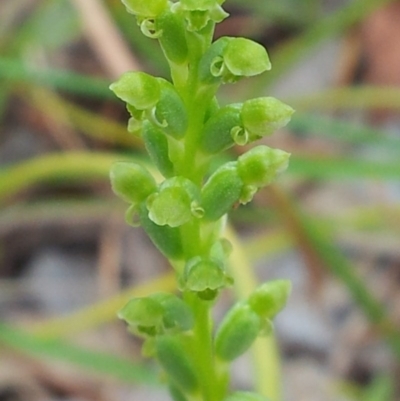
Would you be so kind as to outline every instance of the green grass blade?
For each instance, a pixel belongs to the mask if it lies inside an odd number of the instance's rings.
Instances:
[[[314,110],[339,110],[343,109],[350,110],[359,110],[379,108],[398,110],[400,109],[400,89],[395,87],[379,87],[366,85],[328,89],[324,91],[290,99],[288,101],[292,106],[301,111]]]
[[[319,137],[323,136],[342,141],[347,143],[365,145],[371,145],[383,147],[387,150],[400,151],[400,140],[393,137],[389,137],[387,132],[363,125],[358,125],[342,120],[329,117],[296,112],[288,126],[292,131],[307,135],[316,133]]]
[[[112,163],[117,160],[126,160],[130,157],[120,155],[103,153],[70,152],[72,153],[61,153],[49,154],[29,160],[7,168],[0,173],[0,202],[33,185],[48,182],[85,182],[98,179],[103,180],[108,177],[110,168]]]
[[[34,185],[45,183],[62,183],[66,182],[79,183],[93,182],[93,180],[109,181],[109,173],[111,165],[116,161],[136,161],[140,160],[141,164],[149,168],[156,179],[160,179],[160,174],[154,170],[148,162],[132,155],[128,155],[112,153],[92,152],[83,152],[74,152],[52,153],[25,161],[13,166],[0,170],[0,204],[17,193]]]
[[[379,162],[338,157],[333,157],[311,156],[305,157],[293,155],[290,160],[288,172],[294,175],[300,175],[316,179],[334,179],[349,180],[357,178],[387,180],[400,179],[400,164],[397,160],[390,162]]]
[[[20,60],[0,57],[0,78],[8,82],[17,83],[33,83],[65,91],[66,92],[90,97],[115,100],[115,96],[109,89],[110,82],[104,79],[89,77],[68,71],[56,70],[41,70],[25,64]]]
[[[155,373],[144,367],[133,363],[125,359],[101,352],[92,351],[75,346],[62,341],[54,340],[44,340],[37,337],[22,330],[14,328],[4,324],[0,324],[0,341],[3,345],[36,357],[44,358],[43,357],[66,362],[82,368],[91,372],[114,377],[125,382],[137,382],[147,384],[154,384],[157,382]]]

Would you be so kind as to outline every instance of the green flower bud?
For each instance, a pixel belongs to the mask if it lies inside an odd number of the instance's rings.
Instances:
[[[174,168],[172,163],[169,157],[169,148],[168,141],[164,133],[159,129],[148,121],[143,122],[142,136],[146,149],[149,154],[151,159],[160,172],[166,177],[171,177],[174,173]]]
[[[167,293],[157,293],[150,296],[151,299],[159,303],[163,309],[163,328],[166,330],[171,330],[186,331],[192,329],[194,322],[194,318],[192,312],[190,308],[184,301],[173,294]]]
[[[144,110],[149,109],[155,106],[159,100],[161,95],[160,84],[157,78],[142,72],[126,72],[116,82],[110,85],[110,89],[114,92],[116,96],[138,110]]]
[[[241,179],[246,186],[251,186],[259,188],[269,184],[275,177],[279,173],[283,171],[287,168],[290,154],[284,151],[277,149],[273,149],[263,145],[261,145],[253,148],[239,157],[237,163],[239,175]]]
[[[252,99],[244,102],[241,115],[244,127],[254,139],[257,139],[271,134],[276,130],[286,125],[290,121],[291,115],[295,112],[291,107],[272,97],[263,97],[261,98]]]
[[[240,131],[244,133],[240,115],[242,104],[231,104],[220,109],[211,117],[209,119],[205,125],[201,140],[201,147],[203,151],[213,154],[218,153],[229,148],[235,143],[234,137],[240,135]]]
[[[216,355],[225,361],[231,361],[237,358],[250,348],[262,329],[262,322],[260,317],[250,307],[247,303],[241,302],[233,307],[224,318],[216,333],[215,342],[215,349]]]
[[[230,211],[234,204],[239,201],[243,183],[238,173],[236,162],[230,162],[217,169],[209,178],[203,187],[202,192],[202,200],[201,204],[204,209],[204,218],[208,220],[217,220]]]
[[[231,394],[224,399],[224,401],[270,401],[266,397],[262,395],[257,393],[249,392],[238,391]]]
[[[187,262],[183,275],[183,278],[185,289],[198,293],[199,297],[206,300],[211,300],[215,298],[220,289],[225,287],[229,284],[231,284],[231,280],[226,275],[222,265],[218,261],[207,258],[195,257]]]
[[[187,129],[188,122],[186,110],[183,101],[171,83],[161,78],[157,78],[160,88],[160,97],[155,109],[152,110],[151,121],[163,129],[163,131],[174,138],[179,139],[183,137]]]
[[[253,311],[263,318],[272,319],[286,305],[291,289],[291,283],[287,280],[275,280],[266,283],[257,288],[250,296],[248,299],[248,303]]]
[[[186,38],[185,27],[182,19],[177,13],[167,10],[160,15],[159,15],[155,22],[156,30],[160,32],[159,41],[167,59],[177,64],[182,64],[188,60],[188,48]]]
[[[155,17],[165,10],[167,8],[168,2],[167,0],[122,0],[122,2],[126,7],[128,12],[135,15],[146,17]]]
[[[153,336],[160,332],[164,311],[160,303],[150,298],[134,298],[127,303],[118,313],[119,318],[126,321],[127,323],[134,332],[140,334]]]
[[[173,383],[184,391],[184,392],[193,393],[198,389],[198,380],[196,371],[189,358],[186,351],[183,347],[181,338],[177,335],[164,335],[156,337],[156,353],[158,360]]]
[[[149,218],[147,209],[145,203],[142,203],[138,212],[141,225],[157,248],[169,259],[180,259],[183,254],[183,248],[179,229],[168,226],[161,226],[156,224]]]
[[[198,199],[200,198],[198,189],[191,181],[183,177],[174,177],[164,181],[160,187],[158,192],[147,198],[146,204],[149,211],[149,218],[156,224],[162,226],[167,225],[171,227],[177,227],[190,221],[197,213]]]
[[[257,75],[263,72],[271,69],[271,64],[267,53],[264,47],[257,43],[248,39],[239,37],[231,40],[225,49],[223,54],[224,64],[233,76],[238,77],[246,76],[247,77]]]
[[[244,38],[228,37],[221,37],[213,43],[203,56],[199,65],[199,74],[201,82],[209,85],[221,83],[229,83],[234,82],[243,77],[247,77],[257,75],[267,70],[270,70],[271,66],[268,55],[264,47],[253,41]]]
[[[110,175],[111,183],[113,192],[127,202],[135,204],[143,201],[152,193],[157,189],[156,183],[152,175],[143,167],[135,163],[127,162],[116,162],[111,166]]]

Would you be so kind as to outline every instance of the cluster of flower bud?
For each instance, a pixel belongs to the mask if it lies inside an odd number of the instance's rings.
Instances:
[[[193,312],[183,300],[172,294],[166,293],[157,293],[146,297],[133,299],[119,312],[118,316],[125,321],[132,332],[144,338],[144,352],[156,356],[171,380],[177,392],[195,393],[198,389],[199,383],[198,373],[194,367],[193,361],[188,357],[184,337],[193,335],[194,319]],[[215,354],[221,363],[229,363],[247,351],[258,336],[269,334],[273,328],[272,319],[285,305],[291,289],[290,283],[285,280],[276,280],[262,285],[255,290],[247,299],[234,305],[221,322],[213,338]],[[238,392],[229,396],[225,401],[260,401],[264,399],[252,393]],[[202,270],[200,266],[211,262],[198,259],[189,262],[187,274],[192,274],[193,270]],[[214,271],[220,269],[213,266],[208,266],[210,276],[209,280],[218,282],[220,278],[215,275]],[[201,273],[195,273],[194,279],[198,277],[201,283],[207,275]],[[193,285],[200,285],[194,280]]]
[[[131,162],[117,162],[112,166],[110,175],[113,192],[129,204],[125,217],[129,224],[142,226],[156,247],[169,259],[176,270],[179,290],[184,294],[182,298],[169,293],[159,293],[131,300],[117,315],[128,324],[129,330],[144,339],[143,352],[156,357],[166,372],[171,393],[177,401],[200,399],[204,369],[199,367],[201,348],[194,357],[191,347],[204,343],[202,321],[220,291],[233,283],[225,265],[232,246],[221,234],[226,215],[235,205],[248,203],[259,189],[270,184],[288,165],[289,153],[261,145],[240,155],[236,160],[224,164],[206,174],[218,154],[235,145],[246,145],[271,134],[288,123],[293,112],[292,108],[272,97],[261,97],[221,107],[215,96],[218,86],[263,73],[272,67],[264,46],[245,38],[224,36],[212,42],[213,26],[228,16],[222,7],[224,0],[122,0],[128,12],[134,15],[144,35],[158,40],[171,69],[173,82],[141,72],[127,72],[109,88],[125,103],[130,116],[127,131],[141,136],[150,158],[163,177],[160,181],[143,165]],[[273,329],[272,319],[285,306],[290,290],[290,283],[284,280],[276,280],[260,286],[246,299],[234,305],[205,344],[221,368],[221,378],[215,378],[216,384],[222,377],[225,387],[227,364],[246,352],[258,336],[270,333]],[[221,401],[266,401],[262,396],[248,392],[236,392],[224,398],[221,387]]]
[[[220,22],[230,14],[225,12],[221,6],[224,0],[182,0],[172,3],[167,0],[122,0],[128,12],[136,16],[138,23],[141,26],[143,33],[151,37],[155,37],[162,36],[166,31],[168,35],[170,30],[166,28],[160,20],[164,19],[166,14],[175,14],[182,18],[184,22],[184,28],[191,32],[198,32],[206,29],[210,24]],[[173,30],[178,28],[176,24],[172,24],[167,26]],[[147,28],[151,26],[151,31]],[[178,41],[177,45],[182,44]]]
[[[278,173],[285,169],[288,162],[289,154],[281,150],[261,145],[250,150],[239,157],[237,161],[227,163],[218,168],[206,181],[201,189],[190,180],[181,176],[177,176],[165,179],[161,184],[157,184],[150,172],[139,164],[128,162],[117,162],[112,166],[110,175],[113,191],[125,201],[131,204],[127,215],[131,221],[133,215],[137,215],[140,222],[158,248],[168,257],[175,259],[181,256],[182,250],[178,228],[194,219],[202,219],[206,221],[216,221],[222,218],[237,203],[247,203],[258,189],[270,183]]]

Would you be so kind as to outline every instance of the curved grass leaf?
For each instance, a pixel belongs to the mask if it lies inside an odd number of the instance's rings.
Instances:
[[[113,355],[81,348],[58,340],[45,340],[19,329],[0,323],[0,342],[4,346],[41,358],[48,358],[69,363],[80,367],[88,371],[116,378],[125,382],[136,382],[148,384],[155,384],[157,381],[155,373],[141,365],[132,363],[128,359],[124,359]]]
[[[32,159],[4,169],[0,173],[0,202],[33,185],[48,182],[88,182],[99,179],[103,180],[109,176],[109,171],[112,163],[118,160],[125,160],[130,159],[126,156],[104,153],[100,153],[70,152],[72,153],[54,153]]]

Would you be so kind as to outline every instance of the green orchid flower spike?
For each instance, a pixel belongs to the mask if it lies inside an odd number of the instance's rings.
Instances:
[[[294,111],[291,107],[272,97],[262,97],[220,106],[216,95],[220,86],[265,73],[272,68],[268,54],[261,44],[245,38],[225,36],[213,41],[214,26],[229,16],[220,0],[121,0],[128,12],[133,15],[145,35],[158,41],[170,68],[171,79],[155,77],[143,72],[127,72],[109,88],[124,102],[130,115],[127,131],[141,138],[155,170],[138,163],[122,161],[113,164],[110,174],[112,190],[127,204],[126,220],[129,225],[142,227],[158,250],[168,259],[176,274],[178,294],[158,293],[131,300],[117,315],[127,323],[129,331],[143,339],[143,355],[157,359],[165,374],[165,379],[173,399],[181,401],[268,401],[264,396],[253,392],[230,391],[230,364],[250,348],[258,336],[272,335],[274,317],[286,304],[290,291],[290,282],[277,280],[262,284],[248,298],[237,301],[217,325],[213,323],[212,312],[219,295],[235,282],[229,273],[228,257],[233,247],[223,236],[227,214],[234,208],[251,201],[256,192],[271,183],[288,165],[289,153],[260,144],[249,149],[234,160],[214,168],[221,153],[231,148],[250,144],[273,133],[288,123]]]

